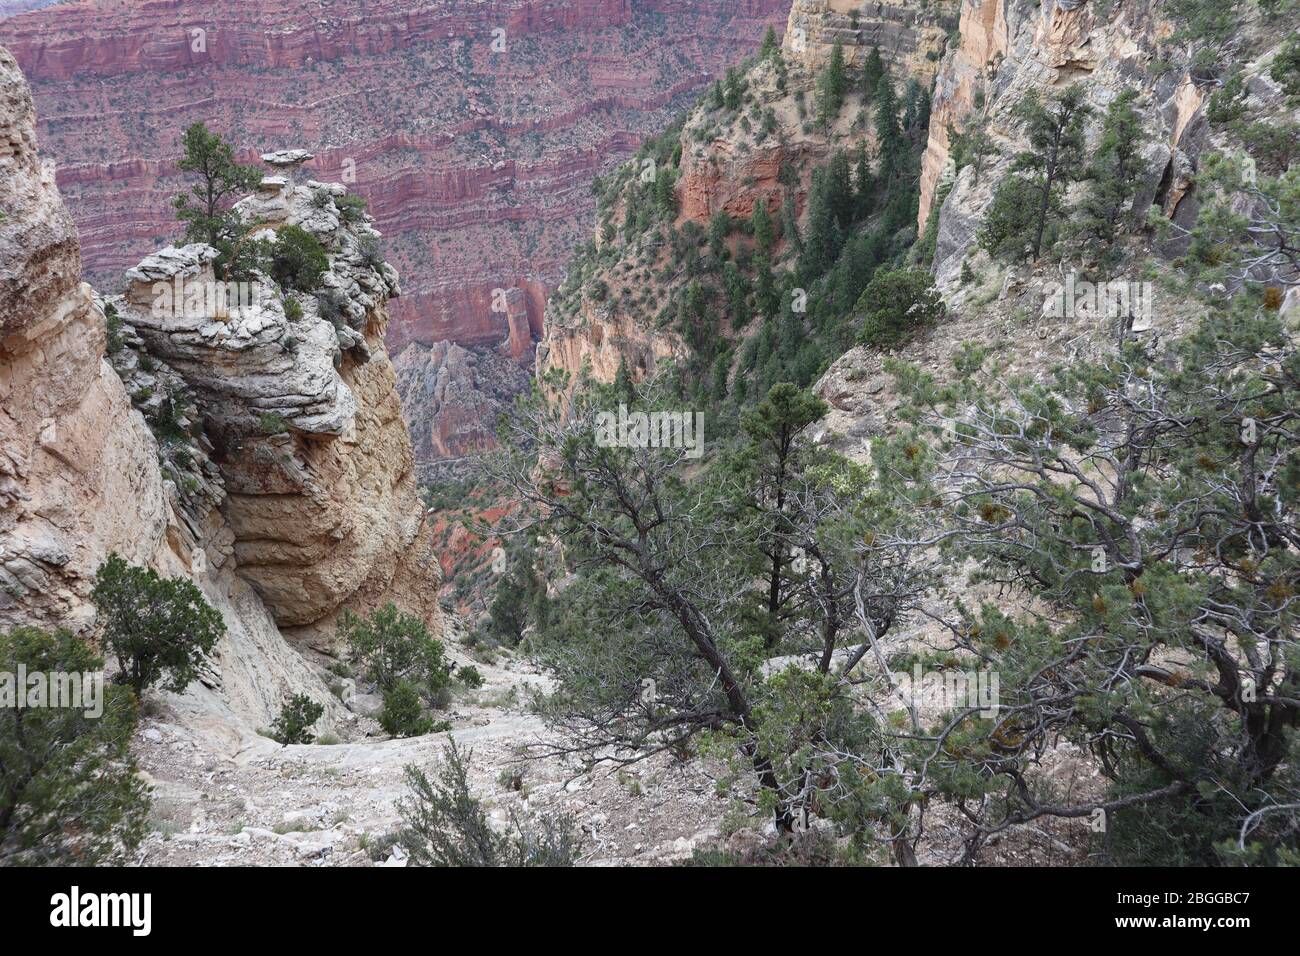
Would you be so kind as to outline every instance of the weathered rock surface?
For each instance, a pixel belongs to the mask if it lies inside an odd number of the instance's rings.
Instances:
[[[1094,4],[1011,0],[961,0],[960,44],[944,58],[936,83],[928,141],[922,167],[919,226],[923,229],[941,199],[934,270],[941,289],[953,291],[963,258],[973,248],[977,228],[1015,153],[1024,148],[1023,125],[1015,115],[1015,106],[1031,93],[1046,98],[1075,83],[1081,84],[1093,113],[1089,134],[1094,145],[1106,106],[1125,88],[1137,89],[1143,129],[1149,140],[1144,156],[1145,166],[1133,209],[1138,217],[1155,201],[1166,216],[1185,225],[1195,216],[1194,174],[1207,131],[1202,108],[1209,95],[1182,71],[1153,70],[1172,25],[1160,18],[1160,7],[1143,0],[1119,0],[1102,15]],[[1000,153],[975,182],[974,170],[968,166],[954,179],[949,157],[949,129],[964,130],[981,121]]]
[[[31,94],[11,55],[0,47],[0,339],[0,629],[21,625],[91,631],[95,612],[88,599],[94,572],[112,551],[167,575],[193,579],[224,618],[228,630],[203,678],[174,701],[206,722],[214,719],[235,736],[269,724],[286,697],[303,692],[326,705],[323,729],[350,719],[307,663],[287,644],[259,596],[235,572],[234,537],[219,507],[226,493],[201,435],[161,440],[151,430],[164,398],[182,397],[180,376],[152,357],[141,362],[145,343],[122,329],[108,330],[104,306],[81,281],[77,233],[55,186],[53,169],[38,159]],[[192,425],[181,410],[173,423],[182,430]],[[112,365],[104,358],[111,341]],[[172,454],[184,444],[187,455]]]
[[[189,577],[221,614],[228,630],[201,679],[180,696],[164,695],[190,722],[236,746],[269,724],[290,695],[303,692],[326,707],[320,733],[357,721],[330,692],[316,670],[283,637],[286,625],[328,642],[333,616],[343,606],[364,609],[392,599],[442,631],[435,599],[440,574],[414,487],[410,448],[382,339],[387,298],[397,292],[396,274],[374,255],[367,223],[344,224],[333,201],[344,189],[313,182],[258,195],[245,208],[270,228],[292,221],[316,232],[332,253],[322,298],[303,297],[302,317],[288,319],[280,291],[262,281],[252,304],[212,310],[185,295],[210,283],[212,250],[200,245],[159,251],[131,270],[127,294],[104,302],[83,283],[76,230],[56,188],[53,169],[37,157],[32,96],[11,55],[0,47],[0,629],[25,624],[93,633],[94,609],[88,599],[94,573],[112,551],[167,576]],[[269,413],[278,430],[260,427]]]
[[[788,56],[806,68],[815,70],[828,63],[834,43],[838,40],[843,44],[847,64],[858,66],[871,47],[878,47],[890,61],[896,77],[907,75],[927,83],[933,76],[948,35],[957,25],[958,0],[932,0],[926,3],[907,0],[793,0],[783,46]]]
[[[345,187],[313,181],[297,184],[290,173],[236,206],[255,236],[269,237],[284,226],[298,226],[319,239],[331,262],[314,296],[281,288],[263,276],[238,289],[237,304],[214,307],[203,291],[216,286],[210,248],[200,245],[163,249],[127,272],[128,288],[116,302],[121,317],[145,342],[150,353],[179,374],[194,393],[228,494],[224,511],[234,535],[234,552],[240,574],[253,584],[279,623],[327,646],[334,616],[344,607],[367,609],[390,600],[432,622],[437,616],[438,565],[432,553],[416,491],[411,446],[400,411],[395,374],[383,345],[388,300],[399,293],[396,272],[376,254],[379,235],[366,220],[349,221],[336,204]],[[272,164],[288,170],[301,160],[301,154],[274,155]]]

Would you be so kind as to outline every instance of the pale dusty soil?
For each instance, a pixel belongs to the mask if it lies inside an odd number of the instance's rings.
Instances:
[[[603,769],[588,774],[568,758],[523,759],[524,748],[553,738],[525,704],[531,688],[545,687],[547,678],[524,660],[501,660],[495,666],[474,662],[487,681],[481,689],[461,693],[445,716],[453,722],[452,731],[413,739],[387,740],[374,722],[358,717],[343,744],[282,746],[209,711],[187,705],[186,699],[167,696],[143,722],[135,745],[141,767],[154,787],[151,831],[137,855],[141,865],[403,866],[386,841],[401,822],[395,803],[405,793],[404,766],[436,767],[448,737],[472,751],[470,782],[496,824],[503,824],[512,808],[527,814],[556,809],[575,814],[584,842],[581,862],[587,865],[663,865],[689,858],[694,848],[717,844],[740,851],[763,843],[769,827],[756,818],[737,834],[723,835],[723,819],[735,811],[735,800],[719,795],[706,762],[696,759],[683,764],[664,754],[619,772]],[[980,858],[983,865],[1078,865],[1086,862],[1087,822],[1047,820],[992,840]],[[929,812],[919,858],[926,865],[954,864],[960,855],[959,814],[948,807]],[[1059,794],[1097,793],[1099,782],[1092,764],[1066,745],[1049,755],[1044,767]],[[514,791],[498,777],[510,768],[523,772],[523,790]],[[450,643],[449,652],[458,663],[471,662],[462,648]],[[887,866],[887,853],[875,857]]]
[[[472,751],[471,776],[474,791],[497,822],[503,822],[512,807],[530,813],[555,807],[575,814],[584,836],[584,864],[660,864],[690,855],[693,846],[715,836],[729,802],[715,795],[714,783],[697,762],[682,765],[665,755],[616,774],[604,769],[582,775],[580,767],[559,757],[521,762],[521,748],[548,738],[541,721],[522,704],[506,701],[509,689],[541,685],[545,679],[524,663],[504,662],[500,667],[475,663],[488,682],[480,690],[461,694],[446,716],[454,725],[451,732],[404,740],[386,740],[373,722],[358,720],[357,734],[369,727],[377,736],[333,745],[281,746],[268,738],[235,729],[228,721],[188,713],[174,698],[161,705],[158,715],[144,719],[136,748],[141,765],[154,787],[153,828],[138,856],[143,865],[376,865],[364,847],[392,832],[400,822],[395,803],[405,790],[403,767],[412,763],[429,770],[437,765],[448,737]],[[516,793],[497,779],[507,767],[523,770],[523,790]],[[399,865],[385,849],[382,863]]]

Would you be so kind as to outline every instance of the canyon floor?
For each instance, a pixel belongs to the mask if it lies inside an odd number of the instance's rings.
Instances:
[[[407,740],[365,737],[341,743],[281,746],[272,740],[186,706],[184,698],[167,697],[142,722],[136,748],[141,767],[154,788],[151,832],[138,851],[138,863],[149,866],[224,865],[404,866],[403,854],[388,845],[401,820],[395,803],[405,792],[403,768],[412,763],[432,772],[449,737],[471,752],[471,786],[495,822],[504,823],[511,808],[527,812],[556,808],[575,814],[583,836],[583,864],[660,864],[690,856],[693,847],[715,838],[729,802],[715,795],[714,782],[697,761],[681,763],[664,756],[621,772],[601,769],[586,775],[576,763],[562,758],[520,759],[524,748],[548,739],[546,728],[525,703],[532,688],[544,687],[548,679],[525,661],[501,659],[494,666],[475,661],[454,643],[449,649],[457,663],[474,663],[486,680],[480,689],[462,693],[443,716],[454,724],[451,731]],[[361,718],[355,732],[380,734],[374,722]],[[522,788],[514,791],[503,775],[522,773]]]
[[[470,782],[495,825],[505,823],[511,811],[573,813],[583,838],[580,864],[662,866],[689,859],[696,848],[719,846],[738,852],[758,851],[772,831],[755,817],[728,828],[737,811],[734,799],[718,795],[713,769],[699,758],[683,762],[663,754],[622,770],[603,768],[587,773],[574,759],[561,757],[525,758],[526,747],[555,739],[526,703],[533,690],[547,687],[549,678],[522,658],[503,658],[490,665],[474,659],[452,638],[448,647],[452,660],[476,666],[486,680],[480,689],[462,693],[443,716],[454,725],[450,731],[411,739],[386,739],[371,720],[358,718],[355,739],[340,743],[286,746],[168,695],[143,722],[135,745],[141,768],[154,789],[150,831],[135,859],[143,866],[406,866],[405,854],[391,845],[401,821],[396,802],[406,793],[403,769],[413,763],[433,775],[449,738],[470,752]],[[1055,821],[992,840],[980,861],[985,865],[1078,865],[1086,863],[1087,830],[1077,823]],[[920,863],[950,865],[960,852],[958,820],[932,814]],[[1065,789],[1094,789],[1100,781],[1092,764],[1067,747],[1048,761],[1047,772]],[[508,777],[519,773],[523,786],[515,791]],[[890,863],[882,849],[878,863]]]

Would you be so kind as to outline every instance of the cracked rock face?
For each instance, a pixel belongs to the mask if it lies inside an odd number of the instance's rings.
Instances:
[[[1127,87],[1138,90],[1137,108],[1148,140],[1142,156],[1143,168],[1133,210],[1138,216],[1154,201],[1168,218],[1184,224],[1193,220],[1197,201],[1192,188],[1198,157],[1207,135],[1202,106],[1207,95],[1184,75],[1156,70],[1160,39],[1170,26],[1159,19],[1160,9],[1140,0],[1119,0],[1104,17],[1090,4],[1061,0],[1041,4],[1020,0],[997,2],[962,0],[960,43],[944,57],[936,81],[927,146],[922,162],[919,228],[923,231],[930,215],[939,215],[934,271],[938,285],[946,294],[955,291],[963,259],[974,254],[978,227],[999,183],[1009,174],[1013,155],[1025,147],[1023,127],[1014,110],[1025,96],[1036,93],[1045,98],[1074,83],[1081,84],[1093,113],[1088,125],[1090,149],[1095,144],[1106,107]],[[954,177],[950,161],[949,130],[965,130],[982,120],[1001,155],[977,178],[969,165]],[[1182,249],[1170,248],[1166,254],[1177,255]]]
[[[390,601],[431,621],[437,614],[438,572],[417,495],[411,448],[395,388],[395,374],[383,346],[388,300],[400,292],[396,272],[377,255],[378,234],[363,217],[342,211],[336,202],[347,192],[341,185],[311,181],[297,186],[288,175],[264,180],[261,191],[236,205],[252,236],[274,243],[276,229],[295,225],[316,236],[329,256],[329,266],[312,295],[281,288],[266,275],[238,284],[218,282],[213,267],[216,252],[206,245],[171,247],[148,257],[127,273],[129,288],[114,305],[151,354],[180,376],[192,390],[228,494],[223,509],[234,535],[234,554],[240,575],[252,583],[280,624],[323,646],[331,641],[333,617],[344,607],[366,608]],[[282,169],[302,161],[295,150],[274,157]]]
[[[152,437],[140,416],[135,416],[118,377],[101,358],[105,343],[105,319],[80,279],[81,263],[76,231],[55,186],[53,169],[37,158],[32,98],[10,54],[0,47],[0,282],[0,628],[22,624],[81,627],[93,616],[87,600],[93,574],[108,550],[115,549],[134,561],[148,559],[164,539],[170,522],[166,487],[157,469]]]
[[[211,274],[212,251],[203,245],[164,250],[145,259],[129,277],[145,293],[104,303],[82,281],[78,236],[55,185],[53,169],[37,157],[31,93],[9,53],[0,47],[0,629],[23,625],[93,632],[95,611],[88,598],[96,570],[113,551],[164,576],[191,579],[223,617],[228,630],[200,680],[168,703],[229,737],[269,725],[288,695],[304,692],[326,708],[322,731],[351,719],[317,675],[283,638],[282,621],[319,624],[345,603],[358,609],[391,599],[425,618],[441,634],[434,597],[439,579],[410,476],[410,449],[397,409],[392,371],[377,342],[386,318],[382,301],[396,290],[396,277],[365,250],[360,227],[332,241],[338,326],[305,305],[299,324],[316,326],[300,360],[277,358],[289,384],[277,387],[268,354],[283,356],[282,340],[294,326],[276,300],[216,316],[174,297]],[[283,402],[290,432],[256,436],[245,456],[227,441],[267,395]],[[258,469],[275,475],[284,494],[266,506]],[[156,308],[158,283],[172,288],[174,309]],[[323,199],[313,216],[334,214]],[[325,417],[304,396],[317,398]],[[257,545],[278,553],[259,556]],[[247,556],[248,573],[235,566]]]

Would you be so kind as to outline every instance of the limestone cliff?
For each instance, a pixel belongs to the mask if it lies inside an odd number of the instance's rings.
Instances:
[[[1170,39],[1176,25],[1165,18],[1163,5],[1153,0],[1119,0],[1106,4],[1069,0],[961,0],[960,43],[944,59],[936,81],[928,145],[923,160],[919,225],[924,228],[937,202],[942,203],[933,270],[942,288],[952,289],[964,255],[972,250],[976,229],[1015,153],[1024,148],[1023,129],[1015,108],[1029,93],[1046,97],[1077,82],[1094,114],[1088,136],[1094,144],[1106,106],[1125,88],[1136,89],[1146,143],[1141,184],[1132,208],[1139,217],[1154,201],[1165,216],[1187,226],[1195,220],[1197,204],[1193,186],[1200,153],[1209,135],[1204,108],[1216,82],[1196,82],[1185,65],[1176,66],[1178,46]],[[968,166],[955,176],[949,162],[950,131],[967,129],[981,123],[999,150],[987,173],[979,176]],[[1243,62],[1256,102],[1281,102],[1276,86],[1261,75],[1260,62]],[[1258,15],[1244,15],[1243,36],[1262,33]]]
[[[429,620],[437,616],[438,569],[416,493],[413,457],[395,386],[397,379],[384,347],[388,299],[399,293],[397,273],[377,255],[378,234],[364,217],[348,217],[336,204],[345,188],[310,180],[298,185],[290,174],[266,177],[260,192],[237,205],[253,237],[268,237],[284,226],[298,226],[320,240],[330,259],[315,295],[283,289],[262,275],[249,284],[237,306],[189,306],[216,283],[211,263],[216,251],[204,245],[164,248],[129,271],[126,293],[113,301],[123,322],[142,338],[150,354],[178,373],[194,393],[227,493],[224,511],[234,536],[234,551],[240,574],[255,586],[281,626],[327,643],[333,618],[344,606],[367,608],[391,600]],[[267,159],[291,170],[304,154],[269,154]]]
[[[283,634],[287,627],[327,639],[337,610],[394,600],[441,630],[436,604],[439,573],[415,491],[410,449],[382,340],[386,298],[396,290],[396,275],[374,254],[365,223],[342,225],[331,202],[343,189],[319,184],[260,195],[247,203],[249,218],[273,228],[292,219],[321,232],[331,255],[324,296],[338,312],[331,323],[313,299],[291,328],[280,295],[266,280],[257,282],[258,307],[239,313],[200,314],[160,306],[164,275],[189,288],[211,278],[211,250],[201,246],[162,250],[133,271],[127,296],[103,302],[83,283],[77,234],[55,186],[53,169],[38,159],[31,92],[9,53],[0,48],[0,627],[28,624],[93,632],[94,610],[88,599],[94,573],[109,552],[195,582],[224,617],[228,630],[201,682],[171,702],[178,709],[235,719],[211,728],[221,734],[267,725],[289,695],[304,692],[327,706],[322,730],[352,719]]]
[[[783,45],[787,54],[806,68],[817,69],[825,65],[837,40],[843,44],[847,63],[857,64],[873,46],[896,67],[897,74],[927,81],[933,77],[938,62],[945,49],[949,33],[956,28],[959,0],[871,0],[793,0]]]

